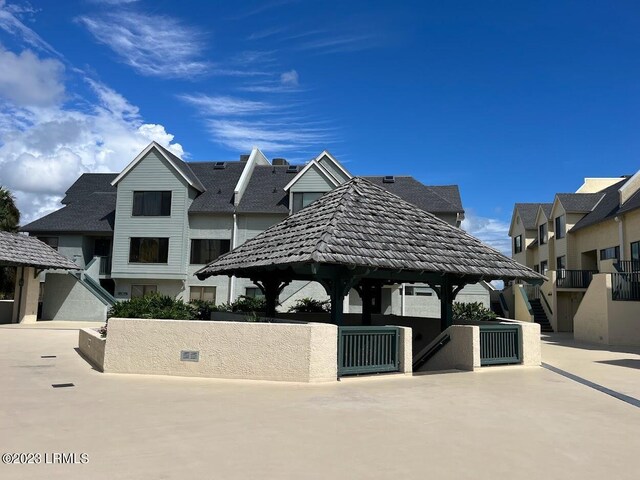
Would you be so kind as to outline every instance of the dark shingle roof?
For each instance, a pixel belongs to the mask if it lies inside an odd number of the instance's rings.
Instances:
[[[603,197],[603,192],[598,192],[594,193],[561,193],[555,194],[567,213],[584,213],[591,212],[598,203]]]
[[[640,208],[640,191],[638,191],[627,200],[624,204],[619,210],[618,213],[623,213]]]
[[[190,213],[233,212],[234,207],[233,203],[234,189],[239,179],[246,164],[245,162],[225,162],[225,168],[219,169],[214,169],[215,162],[191,162],[189,165],[193,172],[200,178],[203,185],[206,190],[195,198],[189,210]]]
[[[353,178],[322,197],[307,207],[266,230],[197,272],[200,279],[211,275],[234,274],[239,276],[256,268],[314,263],[421,272],[448,273],[498,279],[518,278],[540,280],[542,276],[510,259],[463,231],[362,178]]]
[[[592,211],[591,211],[577,222],[570,231],[574,232],[581,229],[598,223],[614,217],[629,205],[629,202],[634,200],[633,196],[625,205],[621,210],[619,203],[620,199],[618,190],[627,182],[626,178],[615,184],[610,186],[598,193],[602,198]]]
[[[394,176],[394,183],[383,183],[384,176],[362,176],[367,180],[372,183],[381,187],[420,208],[433,213],[451,213],[464,212],[459,191],[458,186],[454,185],[442,186],[427,186],[414,178],[409,176]]]
[[[0,231],[0,265],[7,266],[27,266],[39,268],[56,269],[67,269],[80,270],[80,267],[66,258],[50,247],[36,238],[27,236]]]
[[[116,178],[117,174],[91,174],[82,174],[79,179],[68,189],[62,202],[66,206],[22,227],[20,231],[33,232],[56,232],[60,231],[104,233],[113,231],[116,202],[116,188],[111,186],[111,182]]]
[[[181,159],[170,151],[161,145],[156,143],[156,146],[164,152],[173,161],[176,166],[192,183],[196,189],[202,192],[206,190],[205,186],[201,183],[200,179],[195,174],[188,164]]]
[[[289,214],[288,192],[284,192],[284,187],[293,179],[297,172],[293,172],[287,173],[288,166],[256,166],[250,179],[245,192],[238,206],[238,211],[245,213],[278,213]]]
[[[542,206],[548,217],[550,214],[552,203],[515,203],[515,209],[517,210],[525,229],[529,230],[537,228],[536,221],[537,214],[540,207]]]

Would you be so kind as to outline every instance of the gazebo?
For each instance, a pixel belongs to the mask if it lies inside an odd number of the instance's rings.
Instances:
[[[503,255],[469,234],[362,178],[353,178],[322,197],[304,209],[273,226],[196,272],[197,277],[202,280],[215,274],[250,278],[265,294],[267,305],[267,316],[274,316],[278,293],[293,280],[317,281],[322,284],[331,298],[331,322],[337,325],[342,324],[344,298],[353,287],[359,292],[363,303],[362,323],[369,326],[375,300],[380,298],[382,286],[392,284],[419,282],[429,284],[441,300],[441,330],[452,324],[452,304],[459,291],[466,285],[481,281],[521,279],[533,283],[542,283],[545,277]]]
[[[52,269],[80,270],[80,267],[37,238],[23,235],[0,231],[0,266],[6,266],[17,267],[16,286],[13,311],[11,319],[20,323],[25,322],[36,321],[37,311],[39,288],[38,274],[43,270]]]

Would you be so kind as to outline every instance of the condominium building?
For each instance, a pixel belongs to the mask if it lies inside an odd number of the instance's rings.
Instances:
[[[636,276],[640,266],[640,171],[634,175],[614,178],[587,178],[582,186],[574,193],[557,193],[550,203],[518,203],[514,206],[509,233],[512,241],[512,256],[518,262],[546,275],[549,280],[539,288],[524,286],[507,289],[507,301],[511,315],[527,320],[535,318],[544,325],[547,319],[553,331],[574,332],[576,338],[588,341],[615,344],[640,344],[640,325],[629,317],[640,317],[640,293]]]
[[[198,280],[193,274],[204,265],[313,202],[325,193],[351,178],[352,174],[326,150],[304,165],[290,165],[285,159],[275,158],[270,162],[258,148],[234,161],[185,162],[154,141],[119,173],[105,174],[84,174],[68,189],[62,201],[63,208],[24,226],[22,230],[41,239],[85,269],[82,274],[63,274],[47,273],[42,296],[42,319],[103,319],[107,308],[114,302],[157,292],[186,300],[202,299],[219,303],[232,302],[240,296],[256,296],[262,293],[250,280],[214,276],[204,281]],[[365,178],[455,226],[460,226],[464,213],[458,187],[454,185],[428,186],[409,176],[378,176]],[[379,313],[431,316],[439,316],[439,299],[427,285],[398,285],[384,288]],[[285,310],[302,297],[327,298],[323,287],[313,282],[292,282],[280,295],[281,308]],[[459,301],[478,301],[489,305],[488,287],[484,284],[470,285],[458,295]],[[361,306],[356,291],[350,293],[346,310],[356,314]]]

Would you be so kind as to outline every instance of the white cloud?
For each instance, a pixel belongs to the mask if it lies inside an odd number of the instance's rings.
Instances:
[[[192,27],[185,25],[176,19],[166,16],[143,14],[127,10],[113,12],[102,15],[77,17],[77,21],[88,29],[97,41],[108,46],[119,56],[120,60],[127,64],[143,75],[171,78],[187,78],[204,74],[210,68],[209,64],[201,59],[203,50],[202,41],[204,36],[202,32]]]
[[[302,51],[314,51],[319,54],[344,53],[348,53],[360,51],[375,47],[377,44],[375,37],[369,34],[364,34],[360,35],[347,35],[334,37],[332,36],[322,35],[318,38],[298,44],[294,49]]]
[[[36,11],[29,7],[21,7],[14,5],[7,5],[4,0],[0,0],[0,28],[10,34],[15,36],[33,48],[53,54],[59,57],[63,56],[53,48],[50,44],[45,41],[36,33],[21,22],[16,15],[23,13],[32,13]]]
[[[143,123],[137,108],[112,89],[94,80],[89,80],[89,84],[96,97],[90,110],[84,111],[59,105],[40,107],[5,105],[0,107],[0,183],[15,192],[24,223],[60,207],[59,202],[63,193],[83,172],[118,172],[125,166],[149,143],[154,140],[166,146],[179,156],[184,154],[181,145],[173,141],[174,137],[161,125]]]
[[[305,128],[293,128],[289,126],[276,123],[240,121],[223,120],[209,120],[208,125],[214,141],[235,150],[247,150],[256,145],[265,150],[284,151],[309,147],[318,147],[327,139],[327,132],[321,129]]]
[[[46,106],[58,103],[62,100],[65,90],[62,80],[64,65],[55,59],[40,59],[32,52],[27,50],[17,55],[0,47],[0,97],[10,101],[20,106]]]
[[[296,70],[292,70],[282,73],[280,77],[281,84],[286,86],[290,86],[297,87],[299,84],[299,76]]]
[[[271,109],[273,107],[265,102],[253,101],[235,97],[225,96],[209,96],[201,94],[184,94],[177,97],[198,108],[203,115],[208,116],[233,115],[240,115],[256,113],[262,113]]]
[[[473,212],[467,211],[465,215],[465,219],[462,223],[462,228],[488,245],[499,251],[509,258],[511,257],[511,241],[508,235],[509,225],[507,222],[498,219],[479,216],[475,215]]]

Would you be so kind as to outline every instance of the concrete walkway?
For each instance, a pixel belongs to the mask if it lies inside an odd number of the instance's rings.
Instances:
[[[640,347],[612,347],[581,343],[574,341],[572,334],[555,333],[543,336],[542,352],[543,362],[615,391],[635,398],[640,401]]]
[[[0,465],[0,479],[355,479],[605,479],[637,479],[640,468],[640,409],[542,368],[488,368],[480,372],[348,380],[334,384],[308,385],[106,374],[93,370],[76,352],[77,332],[68,330],[19,329],[0,328],[0,377],[2,381],[0,419],[1,452],[88,453],[89,463],[82,465]],[[57,383],[74,383],[74,388],[51,388]],[[635,369],[615,367],[637,374]]]

